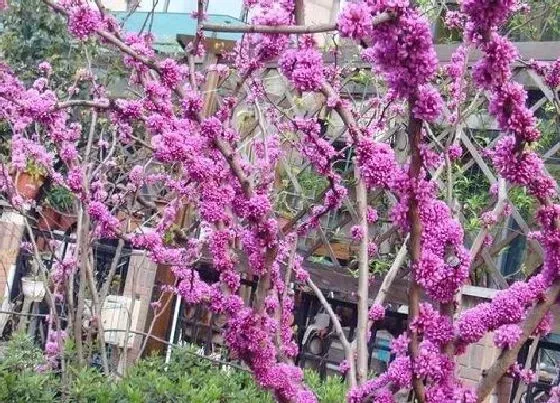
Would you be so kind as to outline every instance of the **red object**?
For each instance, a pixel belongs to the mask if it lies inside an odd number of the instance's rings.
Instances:
[[[35,179],[30,175],[24,172],[18,175],[15,183],[17,192],[25,198],[27,199],[34,200],[38,193],[40,188],[43,183],[43,178]]]
[[[51,230],[58,229],[60,222],[60,213],[47,205],[43,205],[42,212],[39,220],[37,224],[38,228],[43,231],[47,231]]]
[[[60,219],[59,225],[59,229],[63,230],[64,231],[68,230],[77,220],[77,215],[69,213],[59,212],[58,212]]]

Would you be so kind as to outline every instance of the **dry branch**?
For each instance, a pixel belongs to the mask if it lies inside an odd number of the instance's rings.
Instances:
[[[338,24],[334,23],[310,25],[263,25],[219,24],[205,23],[200,26],[202,31],[229,33],[256,33],[279,34],[306,34],[330,32],[338,30]],[[374,26],[392,20],[392,15],[388,13],[380,13],[372,18],[372,25]]]

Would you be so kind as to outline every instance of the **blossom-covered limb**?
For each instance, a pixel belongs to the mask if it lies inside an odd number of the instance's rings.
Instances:
[[[529,313],[522,326],[522,333],[518,341],[507,349],[502,350],[498,358],[489,369],[479,385],[477,389],[477,402],[483,402],[486,398],[491,393],[495,386],[507,371],[511,365],[516,360],[520,350],[539,324],[542,319],[550,309],[556,302],[560,296],[560,279],[556,279],[544,297],[543,301],[539,302]]]
[[[238,158],[230,146],[221,138],[217,136],[214,140],[216,147],[222,154],[228,163],[241,184],[245,192],[250,196],[253,192],[252,185],[240,165]],[[162,75],[162,70],[160,66],[149,58],[137,52],[122,41],[116,36],[110,32],[103,30],[98,30],[97,34],[106,41],[111,44],[124,53],[132,57],[149,68]],[[68,13],[64,7],[50,0],[41,0],[47,5],[57,12],[58,12],[68,17]],[[175,89],[183,99],[184,97],[184,91],[180,86]],[[202,120],[201,116],[197,116],[198,120]]]
[[[410,227],[410,238],[408,242],[408,249],[413,269],[419,264],[422,256],[422,222],[420,218],[420,212],[418,201],[414,195],[409,199],[408,214],[408,220]],[[410,147],[411,158],[408,175],[411,181],[419,180],[421,172],[422,162],[422,158],[420,154],[420,147],[422,132],[422,121],[414,117],[411,106],[408,127],[408,136]],[[419,274],[413,273],[408,293],[408,315],[410,321],[414,321],[419,315],[420,293],[421,289],[416,279]],[[420,337],[416,331],[409,329],[409,351],[412,362],[416,361],[420,353],[419,349]],[[416,399],[420,402],[425,402],[425,389],[423,381],[418,376],[414,376],[412,381]],[[414,100],[410,100],[411,105],[414,104]]]
[[[470,251],[471,257],[471,261],[473,262],[477,259],[478,254],[483,246],[492,226],[497,224],[497,220],[503,213],[507,206],[507,194],[506,183],[503,178],[499,178],[497,183],[498,191],[498,200],[493,210],[487,214],[492,217],[493,217],[492,222],[485,223],[485,225],[480,230],[471,247]]]

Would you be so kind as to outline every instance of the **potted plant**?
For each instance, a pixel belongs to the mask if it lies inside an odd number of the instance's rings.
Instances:
[[[38,265],[37,261],[33,260],[30,262],[31,268],[31,274],[27,276],[22,277],[22,291],[25,298],[27,300],[30,302],[40,302],[43,300],[46,290],[44,283],[38,274]]]
[[[54,185],[46,194],[44,202],[42,206],[42,214],[38,224],[39,228],[43,230],[56,229],[65,231],[76,222],[77,218],[76,214],[74,212],[74,196],[71,191],[64,187],[59,185]]]
[[[36,197],[42,184],[43,184],[46,173],[45,169],[34,161],[28,159],[25,171],[16,173],[16,177],[15,184],[17,192],[25,198],[32,200]]]

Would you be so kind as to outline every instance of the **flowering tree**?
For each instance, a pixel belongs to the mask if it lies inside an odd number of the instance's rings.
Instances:
[[[80,361],[84,289],[88,286],[98,315],[107,291],[98,292],[92,272],[91,245],[96,239],[115,238],[146,250],[155,263],[172,266],[178,285],[172,289],[188,303],[207,304],[213,312],[226,315],[225,341],[231,353],[246,362],[260,386],[272,390],[279,402],[312,402],[317,400],[304,384],[301,370],[292,364],[297,351],[289,323],[293,302],[286,290],[291,274],[311,287],[325,307],[345,349],[350,386],[349,402],[392,402],[397,391],[412,389],[417,402],[482,402],[507,372],[526,380],[532,375],[514,364],[521,346],[534,334],[546,334],[551,328],[550,308],[560,294],[560,207],[556,202],[556,184],[531,146],[540,138],[534,115],[526,105],[527,92],[512,80],[512,65],[518,58],[515,47],[498,29],[522,6],[513,0],[462,0],[460,12],[448,13],[447,24],[463,31],[464,41],[443,71],[449,79],[447,102],[434,84],[438,65],[429,23],[408,0],[368,0],[348,3],[334,25],[302,26],[302,0],[246,0],[251,10],[251,25],[228,27],[205,24],[204,1],[199,0],[198,30],[182,61],[156,58],[151,34],[126,34],[99,3],[89,4],[82,0],[43,1],[52,11],[67,18],[69,32],[80,41],[96,41],[118,52],[129,72],[130,97],[116,99],[98,80],[90,63],[77,76],[76,82],[64,95],[50,87],[48,62],[38,65],[41,76],[29,88],[4,65],[0,72],[0,98],[2,117],[11,129],[11,161],[1,166],[0,188],[12,206],[28,217],[29,201],[14,185],[31,160],[52,182],[72,192],[78,205],[77,246],[72,256],[57,263],[54,272],[39,271],[54,287],[47,299],[52,308],[48,355],[57,358],[63,338],[74,334]],[[463,229],[446,202],[438,199],[436,179],[444,166],[462,155],[456,138],[437,154],[429,145],[431,127],[437,122],[458,126],[465,118],[469,72],[468,55],[476,48],[484,55],[471,69],[474,86],[490,94],[489,113],[496,118],[503,135],[488,155],[500,180],[500,197],[506,182],[523,187],[538,201],[540,231],[533,234],[547,253],[541,272],[498,293],[494,300],[455,315],[459,291],[492,226],[509,210],[503,198],[482,218],[485,226],[469,251],[464,246]],[[409,329],[390,346],[396,357],[385,373],[367,380],[367,343],[370,326],[385,315],[384,293],[395,273],[391,269],[373,306],[368,306],[368,261],[378,252],[368,233],[378,214],[367,198],[370,191],[385,191],[396,199],[389,218],[408,239],[407,250],[410,264]],[[313,229],[327,212],[339,209],[350,194],[356,194],[357,218],[352,234],[359,247],[358,331],[355,346],[347,340],[338,319],[294,252],[298,237]],[[355,156],[355,191],[332,166],[341,157],[322,132],[317,116],[293,116],[270,102],[260,77],[265,65],[276,61],[283,75],[298,93],[318,93],[327,109],[337,112],[345,125],[346,139]],[[274,205],[276,191],[274,175],[283,151],[281,144],[287,132],[296,134],[293,146],[329,185],[321,202],[281,226]],[[336,61],[326,64],[312,33],[332,31],[361,45],[361,58],[371,64],[386,89],[364,113],[343,97],[345,68]],[[204,30],[245,32],[235,50],[232,64],[237,82],[223,97],[216,112],[204,90],[209,79],[228,72],[229,67],[213,64],[204,72],[195,70],[195,58],[204,55]],[[454,358],[490,331],[502,352],[475,390],[464,386],[455,376]],[[142,229],[134,230],[117,219],[119,210],[131,214],[135,206],[154,207],[142,190],[154,186],[164,190],[166,205],[162,211],[146,218]],[[243,91],[255,107],[260,125],[276,128],[242,141],[233,122]],[[391,147],[378,139],[392,119],[405,120],[409,154],[402,164]],[[242,256],[248,272],[259,277],[255,304],[247,307],[239,295]],[[195,266],[207,246],[219,280],[215,285],[202,282]],[[195,211],[199,225],[206,229],[204,237],[194,237],[192,228],[182,228],[179,216],[185,204]],[[553,89],[559,85],[559,63],[531,65]],[[75,317],[64,330],[54,308],[54,300],[67,298]],[[75,301],[72,286],[77,275],[81,291]],[[419,303],[423,291],[433,303]],[[36,250],[30,224],[26,225]]]

